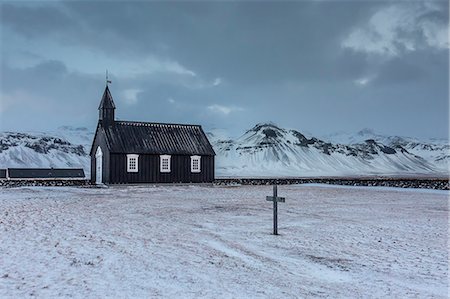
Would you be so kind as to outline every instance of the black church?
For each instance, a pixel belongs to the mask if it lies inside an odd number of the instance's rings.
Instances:
[[[107,85],[99,106],[99,119],[90,153],[91,159],[91,182],[100,184],[174,183],[211,183],[214,179],[214,161],[215,153],[202,128],[198,125],[174,124],[130,121],[115,121],[115,105],[108,86]]]

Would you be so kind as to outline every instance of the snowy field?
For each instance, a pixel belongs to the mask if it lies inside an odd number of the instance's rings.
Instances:
[[[448,298],[448,261],[447,240],[448,218],[448,193],[441,191],[405,190],[389,188],[358,188],[305,185],[279,187],[279,196],[286,196],[286,203],[279,204],[279,236],[271,235],[272,205],[264,199],[273,192],[270,186],[204,187],[196,186],[144,187],[113,187],[105,189],[51,188],[0,189],[0,298],[42,297],[109,298],[161,297],[174,298],[307,298],[312,297],[355,298]]]

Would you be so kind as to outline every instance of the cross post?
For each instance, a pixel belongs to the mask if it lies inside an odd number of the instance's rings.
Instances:
[[[278,205],[277,207],[278,202],[285,202],[285,198],[283,197],[278,197],[277,194],[277,185],[274,185],[273,188],[273,196],[267,196],[266,199],[268,201],[272,201],[273,203],[273,233],[274,235],[278,235]]]

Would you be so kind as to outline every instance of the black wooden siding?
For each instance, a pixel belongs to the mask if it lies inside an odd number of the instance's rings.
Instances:
[[[0,178],[2,179],[6,178],[6,169],[0,169]]]
[[[112,154],[110,156],[110,171],[109,182],[113,184],[140,183],[206,183],[213,182],[214,178],[214,156],[201,156],[201,173],[191,173],[191,160],[190,155],[171,155],[171,173],[160,173],[160,155],[140,154],[138,160],[138,172],[127,172],[127,158],[125,154]]]

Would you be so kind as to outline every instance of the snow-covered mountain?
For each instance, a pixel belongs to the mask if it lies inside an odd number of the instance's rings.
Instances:
[[[355,134],[343,133],[337,133],[326,136],[324,138],[334,143],[349,144],[351,145],[361,143],[369,139],[375,140],[375,141],[392,147],[401,146],[409,152],[425,159],[435,165],[435,167],[447,171],[450,164],[450,147],[448,139],[438,139],[434,138],[426,139],[422,139],[399,136],[388,136],[377,134],[373,130],[365,128]]]
[[[90,166],[89,151],[93,136],[93,132],[85,128],[75,128],[64,126],[53,132],[44,133],[40,132],[0,132],[0,168],[15,167],[48,167],[63,168],[65,167],[84,168],[87,175],[90,173]]]
[[[447,140],[419,140],[415,138],[379,135],[366,129],[354,134],[338,133],[321,138],[307,137],[297,130],[281,128],[272,123],[262,123],[255,126],[237,138],[230,138],[226,130],[211,130],[207,134],[216,152],[216,176],[313,176],[364,175],[395,175],[404,174],[439,175],[447,174],[450,161],[450,147]],[[55,131],[46,133],[30,132],[26,133],[10,132],[0,133],[0,168],[11,167],[83,167],[88,175],[90,171],[89,153],[94,131],[84,128],[62,127]]]
[[[224,139],[218,138],[212,133],[208,134],[217,153],[216,166],[217,174],[227,176],[307,176],[340,175],[369,175],[380,174],[387,175],[410,174],[430,174],[439,175],[448,173],[449,152],[450,147],[447,141],[433,141],[421,142],[412,138],[407,138],[377,135],[369,130],[363,130],[354,135],[336,134],[326,141],[314,137],[308,138],[298,131],[281,128],[272,123],[263,123],[255,126],[236,139]]]

